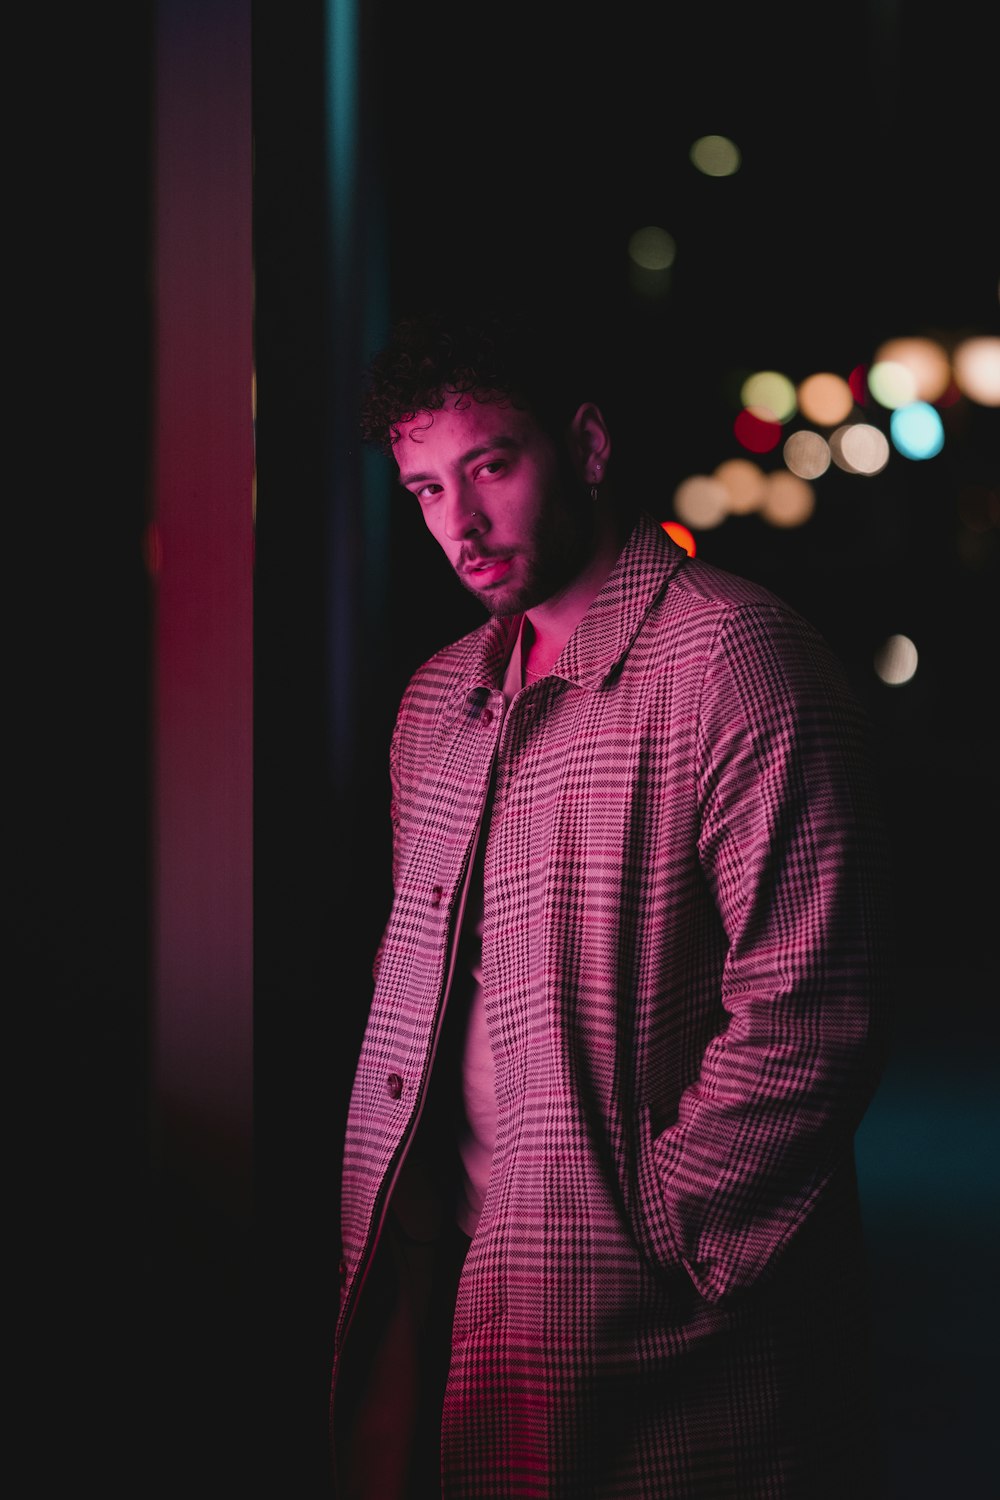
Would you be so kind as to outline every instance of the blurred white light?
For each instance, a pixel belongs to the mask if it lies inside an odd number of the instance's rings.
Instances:
[[[916,672],[918,664],[918,655],[915,645],[906,635],[895,634],[888,637],[874,654],[873,662],[876,675],[888,685],[901,685],[911,680]]]
[[[696,140],[690,150],[690,159],[697,169],[706,175],[714,177],[722,177],[736,174],[741,164],[741,153],[734,143],[728,138],[718,135],[706,135]]]
[[[782,450],[785,464],[790,471],[803,479],[809,480],[821,476],[829,467],[831,460],[830,447],[826,439],[816,432],[801,430],[790,435],[786,441]]]
[[[926,460],[940,453],[944,445],[944,430],[940,416],[933,406],[922,402],[912,402],[893,411],[890,420],[890,433],[893,444],[903,456],[915,460]]]
[[[890,455],[890,445],[884,434],[872,425],[864,423],[844,425],[831,435],[830,446],[833,458],[839,467],[850,473],[870,476],[881,472],[887,465]]]
[[[725,486],[715,477],[704,475],[695,475],[687,478],[678,485],[673,497],[673,506],[677,518],[695,530],[713,529],[726,519],[729,507],[729,497]]]
[[[981,336],[964,340],[955,349],[953,355],[953,365],[956,384],[969,399],[986,406],[1000,406],[1000,337]]]

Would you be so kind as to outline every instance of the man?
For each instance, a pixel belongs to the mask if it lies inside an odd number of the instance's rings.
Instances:
[[[401,1496],[854,1500],[877,1493],[865,1365],[864,1273],[852,1141],[881,1067],[884,902],[879,820],[860,713],[829,650],[810,626],[764,589],[686,556],[653,517],[610,501],[611,433],[576,366],[515,322],[407,319],[372,366],[363,433],[386,448],[457,575],[492,618],[417,670],[403,697],[391,744],[394,903],[376,963],[376,985],[350,1106],[343,1171],[344,1286],[333,1389],[334,1460],[339,1495]]]

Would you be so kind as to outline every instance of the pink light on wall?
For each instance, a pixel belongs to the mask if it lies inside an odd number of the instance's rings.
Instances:
[[[153,839],[153,1007],[151,1067],[155,1140],[164,1171],[215,1213],[244,1214],[249,1195],[252,1076],[252,488],[253,484],[250,4],[165,2],[158,6],[155,131],[155,279],[154,515],[149,536],[155,540]]]

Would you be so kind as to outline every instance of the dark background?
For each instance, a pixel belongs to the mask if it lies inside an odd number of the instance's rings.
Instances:
[[[253,6],[258,503],[256,583],[255,1299],[230,1361],[206,1360],[192,1317],[183,1349],[147,1338],[158,1293],[149,1263],[148,1075],[150,590],[140,546],[149,511],[151,93],[155,68],[152,4],[129,7],[67,48],[67,117],[43,154],[61,273],[51,295],[58,332],[38,352],[48,394],[68,358],[88,397],[68,414],[46,469],[61,500],[59,547],[45,552],[46,609],[34,610],[26,718],[33,801],[31,848],[12,908],[38,1010],[72,1116],[50,1154],[44,1197],[59,1204],[63,1305],[88,1300],[87,1344],[56,1338],[51,1357],[70,1361],[72,1393],[49,1397],[64,1443],[138,1494],[325,1493],[325,1389],[336,1294],[338,1136],[388,895],[387,739],[408,673],[432,650],[480,621],[377,461],[358,454],[347,389],[391,317],[421,302],[502,285],[576,309],[608,353],[613,431],[651,510],[668,520],[677,483],[739,453],[731,432],[735,374],[761,368],[848,373],[890,335],[998,332],[997,126],[991,48],[974,4],[882,3],[681,11],[628,3],[598,14],[570,6],[362,5],[359,203],[352,250],[360,298],[347,319],[330,237],[324,6]],[[895,1055],[858,1141],[871,1252],[879,1385],[893,1500],[986,1492],[997,1250],[996,929],[997,411],[965,405],[951,416],[945,452],[922,464],[895,457],[876,480],[823,476],[812,521],[786,533],[744,516],[698,537],[700,555],[769,584],[816,622],[839,652],[872,716],[892,844],[900,964]],[[629,234],[649,222],[667,227],[679,244],[669,297],[653,306],[631,292],[625,250]],[[922,665],[912,684],[886,689],[870,668],[874,646],[895,630],[917,641]],[[694,137],[728,134],[744,156],[735,179],[701,178],[687,158]],[[188,1400],[201,1433],[217,1404],[220,1450],[206,1471],[187,1431]],[[960,498],[972,486],[993,492],[992,528],[969,530]]]

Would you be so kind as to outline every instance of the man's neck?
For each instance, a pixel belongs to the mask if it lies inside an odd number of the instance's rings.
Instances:
[[[522,659],[526,676],[532,679],[547,675],[572,633],[601,589],[619,557],[623,542],[616,528],[608,522],[602,529],[598,546],[587,564],[567,587],[545,602],[526,611],[523,633]]]

